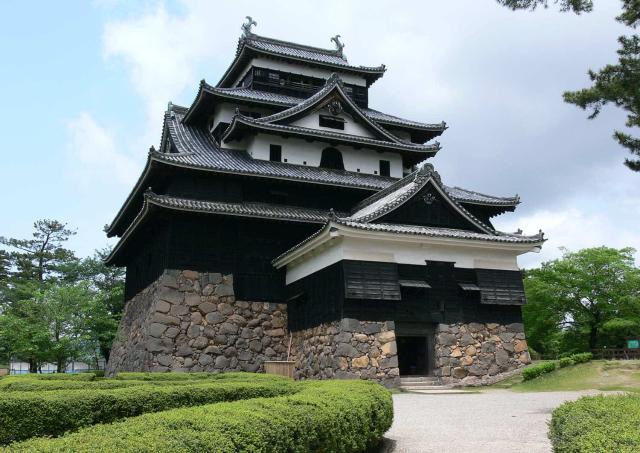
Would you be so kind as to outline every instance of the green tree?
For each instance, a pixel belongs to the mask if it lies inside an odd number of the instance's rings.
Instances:
[[[43,219],[34,222],[34,231],[31,239],[23,239],[0,237],[0,244],[10,248],[8,256],[11,261],[12,269],[12,276],[13,280],[35,281],[41,283],[50,278],[60,278],[64,276],[66,270],[70,263],[76,260],[74,253],[62,245],[72,236],[76,234],[73,230],[68,229],[67,225],[56,220]]]
[[[563,258],[544,263],[540,268],[527,271],[525,281],[528,303],[524,311],[524,319],[532,345],[549,349],[545,352],[553,352],[553,348],[566,349],[571,346],[566,343],[569,339],[577,347],[593,349],[600,346],[610,346],[604,342],[606,338],[603,332],[613,321],[622,319],[637,322],[640,318],[640,269],[635,267],[633,254],[634,250],[630,248],[618,249],[602,247],[584,249],[577,252],[563,251]],[[558,342],[554,347],[553,341]]]
[[[598,71],[589,70],[588,74],[593,83],[591,87],[575,91],[569,91],[562,94],[565,102],[573,104],[585,110],[590,110],[589,119],[595,118],[607,104],[612,104],[626,111],[627,115],[626,127],[632,128],[640,126],[640,36],[634,35],[619,37],[618,63],[608,65]],[[618,130],[613,135],[616,141],[630,152],[634,158],[625,158],[625,165],[633,171],[640,171],[640,138],[634,137],[629,133]],[[622,0],[622,13],[615,19],[634,29],[640,24],[640,0]],[[564,11],[571,11],[578,14],[593,11],[593,0],[560,0],[560,8]],[[540,6],[548,7],[548,0],[496,0],[501,4],[513,9],[528,9],[533,10]]]

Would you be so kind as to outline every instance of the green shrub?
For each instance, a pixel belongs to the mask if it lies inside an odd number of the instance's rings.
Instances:
[[[94,380],[96,377],[95,373],[91,372],[85,373],[62,373],[40,374],[35,373],[16,376],[14,375],[10,377],[14,379],[33,380],[57,380],[90,381]]]
[[[584,363],[588,362],[593,359],[593,354],[590,352],[586,352],[584,353],[580,353],[571,355],[570,357],[576,364],[579,363]]]
[[[84,381],[76,380],[36,380],[14,379],[10,377],[0,382],[0,395],[4,392],[31,392],[36,391],[59,390],[96,389],[111,389],[145,385],[171,385],[176,383],[167,381],[157,383],[153,382],[138,381],[108,380]]]
[[[523,378],[525,381],[533,379],[538,377],[544,374],[549,373],[555,370],[556,366],[555,362],[544,362],[537,364],[533,365],[524,369],[522,373]]]
[[[296,392],[296,383],[287,379],[281,378],[277,380],[267,380],[263,382],[237,381],[196,382],[192,384],[166,385],[142,385],[134,387],[107,390],[91,389],[23,392],[6,392],[0,398],[0,443],[6,443],[35,436],[53,436],[91,424],[110,422],[122,418],[179,407],[199,405],[216,402],[259,397],[271,397]]]
[[[560,368],[563,368],[569,366],[575,365],[577,363],[570,357],[563,357],[565,358],[561,358],[558,363]]]
[[[640,395],[616,395],[588,397],[584,397],[576,401],[564,403],[552,412],[549,435],[555,452],[564,453],[606,452],[627,453],[640,451]]]
[[[263,398],[179,409],[144,415],[113,424],[92,426],[56,439],[34,439],[10,446],[11,451],[46,452],[107,452],[118,451],[175,452],[198,452],[205,451],[228,452],[248,451],[257,453],[302,452],[359,452],[376,445],[392,423],[393,407],[390,393],[380,385],[366,381],[308,381],[298,384],[299,392],[293,395],[267,399]]]
[[[249,379],[253,381],[278,381],[282,379],[278,376],[269,374],[258,373],[232,372],[223,373],[219,372],[188,372],[184,373],[170,372],[119,372],[113,379],[133,381],[131,380],[152,381],[156,382],[161,381],[182,381],[205,380],[244,380]]]

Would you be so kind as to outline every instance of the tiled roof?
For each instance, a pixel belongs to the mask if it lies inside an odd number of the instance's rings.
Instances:
[[[515,206],[520,203],[520,199],[518,195],[511,197],[499,197],[468,190],[455,186],[453,187],[447,187],[447,192],[459,202],[483,204],[489,204],[497,206]]]
[[[262,91],[242,87],[226,88],[219,88],[202,82],[202,88],[207,91],[214,94],[225,97],[242,100],[248,100],[286,107],[294,106],[306,100],[305,99],[281,94]],[[434,123],[423,123],[398,117],[369,108],[362,108],[361,111],[369,118],[380,123],[431,131],[443,131],[446,127],[446,122]]]
[[[353,135],[303,127],[262,122],[237,114],[231,124],[225,133],[223,137],[225,141],[232,136],[238,129],[238,125],[246,125],[254,129],[283,133],[307,137],[312,137],[330,139],[346,143],[355,143],[378,149],[382,148],[391,150],[406,151],[426,154],[421,159],[434,156],[440,149],[440,145],[437,141],[432,144],[412,144],[405,142],[394,142]]]
[[[220,201],[211,201],[188,199],[156,194],[148,191],[144,195],[148,202],[163,207],[194,212],[212,213],[235,216],[263,218],[288,221],[297,221],[309,223],[318,223],[323,224],[329,219],[329,211],[316,209],[298,207],[294,206],[277,205],[265,203],[232,203]]]
[[[326,64],[335,66],[339,66],[354,70],[373,72],[384,72],[386,68],[382,65],[376,67],[356,66],[349,64],[347,58],[340,54],[335,50],[324,49],[275,39],[252,34],[252,35],[242,37],[239,42],[236,54],[237,57],[245,46],[261,51],[286,57],[292,57],[298,59]]]

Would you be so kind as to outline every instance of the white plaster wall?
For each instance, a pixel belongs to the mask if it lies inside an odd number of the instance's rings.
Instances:
[[[338,69],[326,69],[309,67],[302,65],[298,65],[286,62],[274,60],[262,57],[258,57],[252,59],[234,82],[232,86],[236,86],[241,81],[252,66],[276,70],[313,77],[328,79],[332,73],[337,72],[343,81],[348,84],[366,86],[366,81],[363,77],[359,77],[353,74],[339,71]]]
[[[293,125],[312,129],[349,134],[352,135],[370,138],[375,138],[375,136],[365,127],[354,120],[352,116],[345,113],[336,116],[346,121],[344,122],[344,130],[319,126],[319,119],[320,115],[332,116],[328,109],[323,108],[291,123]]]
[[[492,249],[486,246],[478,246],[471,243],[450,245],[381,240],[372,241],[361,238],[342,237],[325,249],[311,257],[307,257],[301,262],[289,264],[287,268],[286,283],[291,283],[337,262],[341,260],[353,260],[397,263],[402,264],[425,265],[426,260],[455,262],[455,267],[476,269],[474,268],[505,270],[519,270],[516,257],[524,252],[513,250]]]
[[[300,165],[319,167],[323,148],[331,146],[326,143],[316,142],[309,143],[302,139],[296,138],[286,139],[277,135],[257,134],[246,141],[246,151],[256,159],[269,160],[269,152],[270,144],[276,144],[282,146],[282,157],[284,162]],[[345,170],[356,172],[360,169],[361,173],[375,174],[379,173],[379,160],[390,160],[391,177],[402,178],[402,159],[399,154],[387,152],[380,152],[365,148],[357,149],[347,146],[340,145],[334,147],[342,153]]]

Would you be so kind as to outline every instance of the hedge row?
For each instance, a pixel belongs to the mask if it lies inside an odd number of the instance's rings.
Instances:
[[[179,407],[200,405],[214,402],[229,401],[259,397],[271,397],[295,393],[297,388],[294,382],[284,379],[276,381],[253,382],[241,381],[194,382],[193,384],[167,385],[143,385],[135,387],[106,390],[98,390],[94,389],[22,392],[5,393],[0,399],[0,444],[45,435],[54,436],[89,425],[108,422],[149,412],[155,412]]]
[[[576,401],[564,403],[552,412],[549,435],[555,452],[566,453],[609,452],[628,453],[640,451],[640,395],[627,394],[623,395],[584,397]]]
[[[113,452],[199,452],[203,451],[272,453],[285,452],[361,452],[377,444],[392,424],[393,408],[390,393],[380,385],[366,381],[308,381],[300,384],[301,391],[291,396],[233,402],[179,409],[144,415],[108,425],[96,425],[56,439],[35,439],[11,445],[11,451],[45,452]]]
[[[157,383],[131,380],[131,381],[104,380],[88,381],[66,380],[34,380],[6,378],[0,382],[0,395],[4,392],[22,392],[83,389],[112,389],[155,384],[159,385],[174,384],[171,382],[161,382]]]
[[[280,377],[274,375],[242,372],[229,372],[225,373],[217,372],[192,372],[184,373],[168,372],[164,373],[156,372],[119,372],[113,379],[131,381],[135,380],[140,381],[150,381],[154,382],[165,381],[176,381],[219,380],[227,381],[240,379],[243,380],[249,379],[254,382],[259,381],[281,381]]]
[[[574,354],[568,357],[575,363],[575,364],[588,362],[593,359],[593,354],[589,352],[584,352],[586,353],[582,353]]]
[[[556,362],[544,362],[525,368],[522,372],[522,376],[525,381],[533,379],[538,377],[544,374],[552,372],[556,369]]]

